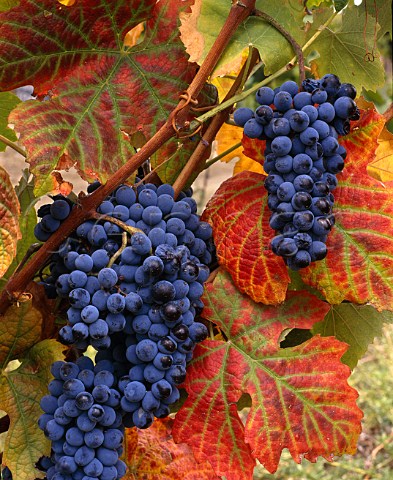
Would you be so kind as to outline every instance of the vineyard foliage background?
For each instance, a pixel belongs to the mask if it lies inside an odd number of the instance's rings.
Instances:
[[[84,181],[96,180],[117,187],[118,169],[132,167],[125,177],[131,182],[145,152],[160,181],[183,187],[190,184],[205,167],[239,156],[232,176],[219,186],[202,215],[213,227],[220,267],[205,285],[203,317],[212,335],[196,348],[174,418],[155,422],[150,431],[127,431],[124,458],[130,468],[127,478],[176,479],[251,479],[256,468],[275,473],[285,448],[296,462],[356,453],[363,415],[356,390],[347,383],[350,375],[384,325],[393,321],[393,137],[387,128],[393,114],[387,107],[391,97],[390,76],[378,47],[386,49],[391,38],[391,1],[381,0],[354,5],[352,1],[335,1],[301,0],[231,2],[227,0],[117,0],[92,2],[88,0],[0,0],[0,152],[13,147],[26,158],[27,166],[15,188],[6,170],[0,166],[0,269],[1,280],[0,365],[0,433],[5,433],[2,461],[18,480],[44,478],[34,465],[40,456],[49,454],[49,443],[37,426],[40,398],[47,393],[51,362],[77,355],[56,341],[58,329],[64,324],[58,302],[46,299],[42,288],[17,267],[33,242],[37,203],[46,195],[62,192],[77,198],[64,172],[73,166]],[[356,86],[361,117],[351,124],[351,132],[340,140],[347,150],[346,166],[335,192],[336,225],[328,240],[328,258],[294,274],[268,247],[274,232],[270,229],[263,166],[264,141],[246,139],[229,117],[233,103],[254,106],[254,92],[262,85],[276,86],[289,77],[297,80],[296,57],[290,43],[273,25],[250,13],[255,7],[271,16],[298,42],[305,56],[308,76],[320,77],[329,72]],[[58,246],[69,228],[83,222],[82,214],[74,211],[68,224],[53,236]],[[35,98],[20,102],[14,89],[33,84]],[[191,110],[187,101],[186,89],[191,97],[197,97],[199,109]],[[43,259],[50,256],[49,246],[40,250]],[[217,139],[211,155],[212,139]]]

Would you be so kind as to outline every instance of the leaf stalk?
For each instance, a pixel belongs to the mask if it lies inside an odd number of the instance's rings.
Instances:
[[[2,142],[13,149],[14,150],[21,155],[26,158],[27,156],[26,152],[20,146],[14,142],[13,142],[6,137],[0,134],[0,141]]]

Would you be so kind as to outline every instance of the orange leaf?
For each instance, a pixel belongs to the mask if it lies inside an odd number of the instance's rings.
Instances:
[[[265,174],[264,170],[261,164],[247,157],[242,156],[241,160],[240,158],[235,165],[233,174],[235,175],[243,171],[249,171],[261,174]]]
[[[266,140],[252,139],[244,135],[242,139],[242,144],[244,148],[243,153],[248,157],[262,164],[263,164],[264,160],[264,151],[266,147]]]
[[[269,304],[277,304],[283,301],[285,297],[287,286],[290,281],[286,267],[282,259],[273,254],[269,247],[270,241],[274,237],[274,232],[269,225],[269,219],[270,213],[267,206],[267,194],[263,184],[265,176],[253,172],[245,171],[224,182],[209,202],[202,217],[213,226],[214,239],[220,264],[230,273],[237,287],[243,292],[249,295],[254,301]]]
[[[307,292],[290,292],[285,303],[277,307],[256,304],[238,291],[227,273],[219,273],[212,284],[208,284],[203,299],[205,303],[203,315],[221,329],[228,341],[207,340],[196,347],[184,385],[189,395],[185,403],[176,415],[173,434],[176,441],[184,441],[191,445],[199,461],[209,460],[217,474],[224,475],[229,480],[251,480],[256,458],[271,472],[277,469],[282,450],[288,448],[294,460],[299,463],[303,457],[313,462],[320,456],[329,459],[334,455],[355,452],[357,439],[360,432],[362,413],[356,404],[357,392],[346,383],[351,370],[339,361],[348,346],[332,337],[314,337],[300,345],[288,348],[280,348],[279,343],[282,330],[296,328],[309,328],[329,311],[329,306]],[[244,426],[235,407],[243,394],[250,395],[252,404]]]
[[[73,184],[67,181],[64,181],[60,172],[55,171],[51,173],[51,177],[53,182],[53,187],[51,191],[52,194],[61,194],[65,196],[67,196],[72,192],[73,188]]]
[[[135,428],[126,430],[124,445],[125,449],[124,460],[127,464],[129,469],[123,480],[140,480],[144,479],[153,480],[219,480],[208,462],[198,463],[195,458],[190,447],[184,443],[174,444],[171,433],[173,422],[171,418],[161,420],[155,420],[151,427],[146,430],[139,430]]]
[[[217,147],[217,153],[218,155],[224,152],[230,148],[237,143],[241,142],[243,134],[243,129],[229,124],[224,124],[221,128],[216,137]],[[228,155],[222,158],[221,161],[227,163],[231,161],[235,157],[240,157],[241,159],[244,157],[242,153],[242,147],[240,146]]]
[[[65,6],[69,7],[75,4],[76,2],[76,0],[58,0],[59,3]]]
[[[138,41],[141,36],[141,35],[144,30],[144,23],[140,23],[137,25],[128,32],[127,33],[124,39],[124,45],[131,48],[132,47],[137,44]]]

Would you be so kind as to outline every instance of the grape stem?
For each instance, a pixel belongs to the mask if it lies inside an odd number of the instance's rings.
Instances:
[[[116,260],[121,254],[127,246],[128,240],[127,233],[125,232],[123,232],[122,237],[122,242],[121,246],[114,254],[111,258],[107,266],[109,268],[113,265]]]
[[[206,169],[208,168],[224,157],[228,155],[237,149],[242,146],[242,142],[238,142],[220,154],[213,158],[207,161],[204,169]]]
[[[131,235],[131,236],[136,233],[144,233],[143,231],[135,227],[130,226],[118,219],[113,217],[97,213],[95,210],[94,212],[92,212],[91,218],[101,221],[107,221],[114,224],[118,226],[127,233]]]
[[[214,117],[199,143],[185,166],[174,183],[173,187],[175,191],[175,198],[183,190],[190,178],[195,172],[199,172],[204,169],[204,165],[206,154],[218,132],[227,119],[232,110],[232,104],[225,109],[221,111]],[[255,48],[251,48],[248,59],[243,66],[241,71],[225,97],[224,102],[231,98],[242,89],[250,73],[259,59],[259,53]]]
[[[82,223],[92,217],[98,206],[107,196],[128,179],[141,165],[176,133],[173,128],[172,121],[175,111],[177,111],[177,122],[184,125],[191,106],[186,105],[186,101],[183,97],[166,122],[147,143],[101,186],[90,195],[80,198],[78,205],[74,208],[69,216],[43,246],[19,272],[13,274],[4,287],[0,297],[0,315],[4,314],[10,304],[16,301],[26,290],[30,281],[34,278],[36,272],[58,248],[63,241]],[[255,8],[255,0],[244,0],[233,3],[226,20],[207,56],[187,90],[187,95],[195,99],[200,93],[229,42],[239,26],[251,13]],[[197,127],[201,124],[196,122]]]
[[[299,83],[301,84],[305,78],[305,67],[304,56],[302,48],[299,44],[289,32],[280,24],[272,17],[266,13],[257,9],[252,12],[252,15],[262,19],[271,25],[281,33],[289,42],[292,46],[297,58],[299,71]]]

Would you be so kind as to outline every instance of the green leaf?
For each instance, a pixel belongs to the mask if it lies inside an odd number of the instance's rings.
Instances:
[[[3,12],[9,10],[14,7],[18,5],[20,3],[16,0],[0,0],[0,12]]]
[[[374,43],[374,30],[375,22],[366,20],[364,9],[353,7],[347,9],[337,18],[335,22],[325,29],[304,53],[308,54],[315,50],[319,53],[319,57],[311,61],[313,72],[319,78],[328,73],[336,73],[342,82],[351,82],[359,91],[363,88],[375,91],[380,86],[384,84],[384,68],[379,56],[379,51],[374,52],[377,56],[374,61],[367,61],[366,53],[372,50]],[[365,33],[366,45],[364,39],[364,29]]]
[[[377,21],[381,28],[378,32],[378,39],[387,33],[389,33],[391,39],[392,35],[392,3],[388,1],[384,0],[376,0],[372,2],[367,4],[368,8],[368,14],[372,16],[373,18],[370,23]]]
[[[25,352],[32,346],[39,342],[41,334],[42,316],[40,312],[34,307],[31,300],[22,301],[9,307],[4,315],[1,319],[0,326],[0,336],[1,340],[0,349],[0,371],[6,367],[9,361],[23,357]]]
[[[312,334],[319,334],[323,336],[333,336],[349,345],[347,352],[343,355],[342,360],[345,363],[352,369],[356,366],[358,361],[364,354],[374,338],[381,335],[383,323],[393,323],[393,312],[385,311],[379,312],[371,306],[358,306],[351,303],[343,303],[331,307],[324,320],[314,325],[312,329]]]
[[[16,141],[17,137],[13,129],[8,127],[8,117],[10,113],[20,102],[17,96],[10,92],[0,92],[0,134],[4,136],[8,139],[12,141]],[[0,151],[4,151],[6,148],[6,144],[0,141]],[[1,10],[1,3],[0,5],[0,12]]]
[[[2,279],[7,280],[12,274],[25,255],[31,244],[35,243],[36,239],[34,235],[34,228],[37,222],[37,218],[36,211],[34,207],[38,199],[34,196],[34,185],[33,176],[29,174],[28,169],[26,169],[22,172],[22,176],[18,185],[14,188],[18,197],[21,209],[21,212],[19,216],[19,226],[21,231],[22,237],[17,244],[17,252],[14,260]]]
[[[37,421],[42,412],[40,408],[40,398],[47,394],[47,385],[51,378],[50,369],[51,363],[57,360],[63,359],[62,350],[65,348],[54,340],[45,340],[31,348],[27,356],[17,369],[10,371],[5,371],[0,378],[0,408],[8,413],[10,420],[10,427],[6,439],[2,462],[6,466],[11,470],[14,479],[21,480],[31,480],[41,476],[34,466],[40,456],[50,454],[50,444],[43,434],[37,427]]]
[[[308,9],[312,9],[314,7],[318,7],[322,4],[333,4],[333,0],[307,0],[306,5]]]
[[[258,49],[265,67],[265,74],[273,72],[287,63],[294,55],[291,45],[275,28],[260,18],[251,15],[238,29],[233,35],[229,44],[217,65],[215,71],[215,76],[238,70],[243,59],[242,52],[252,45]],[[190,55],[192,60],[201,64],[209,51],[228,15],[231,5],[227,0],[204,0],[201,5],[199,14],[195,9],[196,18],[191,17],[187,20],[182,20],[182,40],[186,43],[187,51]],[[279,2],[274,2],[267,0],[257,0],[256,8],[270,15],[288,31],[300,44],[304,44],[306,35],[303,26],[303,18],[304,12],[302,8],[293,7],[293,2],[286,0]],[[187,35],[190,29],[194,30],[194,36]]]

